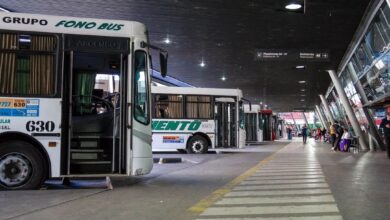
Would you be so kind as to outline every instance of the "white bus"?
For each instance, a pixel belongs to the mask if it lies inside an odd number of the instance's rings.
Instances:
[[[10,189],[30,189],[39,187],[44,180],[51,177],[59,177],[125,175],[140,175],[149,173],[152,169],[150,79],[151,62],[149,58],[149,49],[159,49],[147,43],[147,31],[142,23],[119,20],[111,20],[12,13],[0,13],[0,187]],[[164,51],[160,51],[162,73],[166,73],[166,61],[167,55]]]
[[[153,106],[153,121],[152,126],[153,138],[153,142],[152,146],[154,151],[175,150],[183,151],[184,150],[190,153],[206,153],[209,149],[222,148],[243,148],[245,145],[245,134],[243,108],[243,98],[242,91],[238,89],[193,88],[187,87],[174,87],[152,86]]]
[[[254,105],[244,104],[245,121],[246,139],[246,143],[250,144],[251,143],[255,143],[262,142],[263,140],[263,133],[261,125],[260,105]]]

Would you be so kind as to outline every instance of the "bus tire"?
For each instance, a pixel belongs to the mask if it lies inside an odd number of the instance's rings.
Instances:
[[[41,186],[44,181],[46,177],[46,168],[43,155],[31,144],[23,141],[8,141],[0,144],[0,188],[12,190],[16,190],[37,189]]]
[[[198,135],[194,135],[196,136],[191,137],[187,144],[187,148],[189,153],[196,154],[204,154],[208,152],[208,143],[206,139]]]

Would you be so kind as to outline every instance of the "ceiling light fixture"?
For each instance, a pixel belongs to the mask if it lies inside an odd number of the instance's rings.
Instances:
[[[200,64],[199,63],[200,67],[205,67],[206,65],[203,59],[202,60]]]
[[[306,100],[304,99],[299,100],[302,102],[303,102]]]
[[[298,65],[294,68],[299,69],[305,69],[305,66],[303,65]]]
[[[303,5],[295,3],[291,3],[285,6],[285,8],[289,10],[297,10],[303,7],[301,6]]]
[[[222,76],[221,79],[222,81],[226,81],[226,77],[224,76]]]
[[[305,92],[306,90],[305,89],[301,89],[300,91]]]
[[[302,80],[297,82],[301,84],[303,84],[307,82],[303,80]]]
[[[170,44],[171,42],[171,41],[168,36],[164,41],[165,44]]]

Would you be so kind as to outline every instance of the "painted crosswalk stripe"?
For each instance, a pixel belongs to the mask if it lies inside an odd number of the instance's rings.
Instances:
[[[252,185],[248,186],[244,185],[239,185],[233,189],[233,191],[244,190],[264,190],[283,189],[297,189],[316,188],[327,188],[329,184],[325,183],[305,183],[303,184],[299,184],[279,185]]]
[[[256,180],[250,180],[246,179],[248,180],[242,182],[241,185],[247,185],[266,184],[284,184],[303,183],[321,183],[325,182],[325,179],[300,179],[282,180],[264,180],[260,179]]]
[[[298,195],[302,195],[323,194],[331,194],[331,193],[330,189],[300,189],[298,190],[288,190],[268,191],[233,191],[226,194],[226,197],[243,197],[256,196],[260,197],[267,196],[277,196]]]
[[[211,216],[215,215],[222,216],[247,215],[253,215],[276,214],[274,213],[282,214],[317,213],[335,213],[340,212],[335,204],[322,204],[318,205],[302,205],[280,206],[265,206],[243,207],[211,207],[205,210],[200,216]]]
[[[285,172],[322,172],[322,169],[318,168],[304,168],[302,169],[263,169],[256,172],[257,173],[265,173],[276,172],[280,173]]]
[[[317,172],[291,172],[275,173],[262,173],[260,172],[253,175],[254,176],[284,176],[301,175],[320,175],[324,174],[320,171],[315,171]]]
[[[322,216],[304,216],[290,217],[292,216],[284,217],[263,217],[245,218],[206,218],[209,220],[342,220],[342,217],[339,215],[326,215]],[[207,220],[206,219],[202,219],[205,220]]]
[[[335,201],[332,195],[311,195],[309,196],[302,196],[280,197],[264,197],[260,199],[258,198],[247,197],[245,198],[224,198],[216,203],[216,205],[238,205],[259,204],[277,204],[284,203],[292,205],[296,203],[326,203],[335,202]]]
[[[307,179],[320,178],[324,178],[324,175],[301,175],[297,176],[293,175],[295,176],[253,176],[248,178],[247,180],[260,180],[258,179],[267,180],[273,180],[294,179]]]

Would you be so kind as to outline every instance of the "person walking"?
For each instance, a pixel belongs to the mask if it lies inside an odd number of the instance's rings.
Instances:
[[[386,118],[382,119],[380,126],[383,130],[386,144],[387,150],[387,155],[390,160],[390,112],[387,112]]]
[[[308,130],[306,124],[304,124],[301,130],[301,132],[303,139],[303,143],[306,144],[307,140],[307,132]]]

